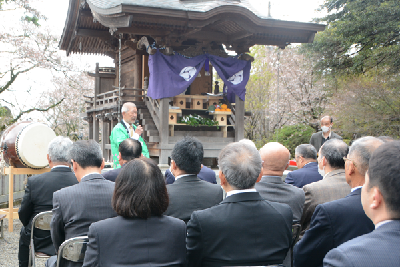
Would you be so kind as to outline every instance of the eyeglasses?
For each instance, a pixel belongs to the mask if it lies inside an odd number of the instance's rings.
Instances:
[[[354,161],[353,160],[346,157],[343,157],[343,159],[346,163],[347,160],[351,161],[354,165],[356,167],[357,167]]]

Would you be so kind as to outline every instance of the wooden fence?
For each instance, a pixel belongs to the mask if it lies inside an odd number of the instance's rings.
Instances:
[[[4,207],[8,207],[9,179],[8,175],[1,175],[0,173],[0,208]],[[24,194],[25,186],[25,182],[27,175],[14,175],[13,193],[14,191],[13,197],[14,201],[22,198]]]

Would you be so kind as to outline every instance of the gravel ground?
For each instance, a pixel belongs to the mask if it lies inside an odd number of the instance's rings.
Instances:
[[[0,238],[0,267],[18,267],[18,253],[19,235],[22,225],[22,224],[18,219],[14,219],[13,224],[13,233],[8,232],[8,226],[9,224],[8,219],[4,219],[4,239]],[[43,267],[45,263],[46,259],[36,259],[36,267]]]

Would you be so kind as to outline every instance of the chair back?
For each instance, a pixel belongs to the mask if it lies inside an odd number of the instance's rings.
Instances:
[[[50,224],[52,217],[52,211],[46,211],[38,214],[32,219],[31,236],[30,241],[28,266],[36,266],[35,263],[35,257],[44,258],[46,258],[51,257],[45,254],[39,252],[39,253],[35,251],[34,242],[34,230],[35,228],[43,230],[50,230]]]
[[[61,266],[60,265],[60,261],[63,259],[68,261],[77,262],[83,262],[87,245],[89,241],[88,236],[81,236],[77,237],[71,238],[63,242],[59,248],[57,260],[57,267]]]
[[[32,222],[32,226],[35,228],[37,228],[43,230],[50,230],[50,224],[52,217],[52,211],[46,211],[38,214],[33,218]]]

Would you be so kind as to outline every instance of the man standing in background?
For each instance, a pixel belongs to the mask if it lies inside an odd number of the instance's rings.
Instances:
[[[312,135],[310,140],[310,144],[314,146],[317,151],[319,151],[320,147],[327,141],[331,139],[338,139],[342,140],[342,137],[332,132],[333,120],[331,116],[324,116],[321,120],[321,131],[317,132]]]

